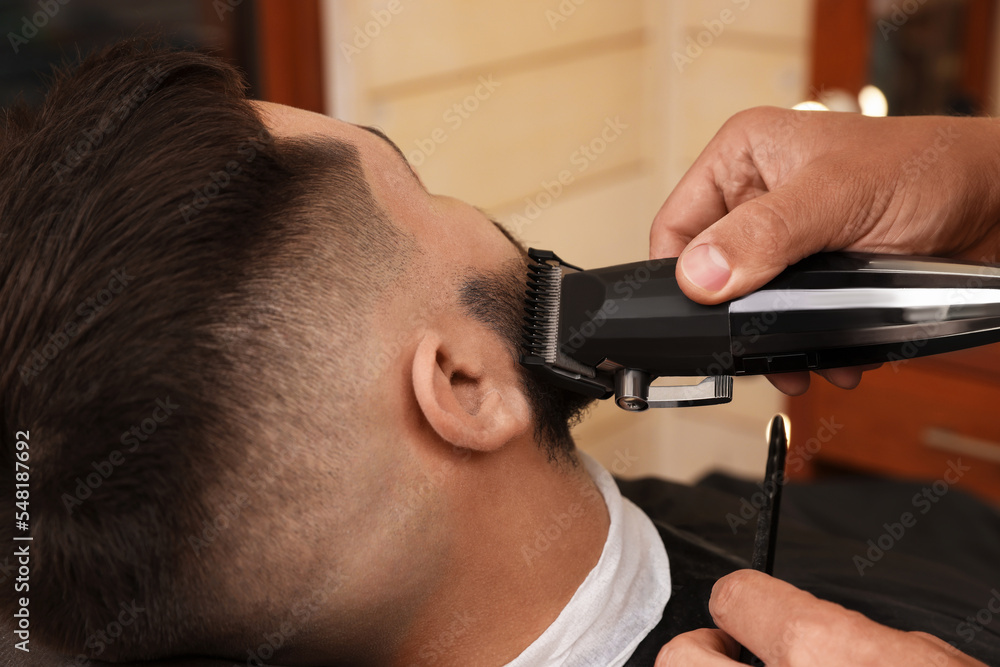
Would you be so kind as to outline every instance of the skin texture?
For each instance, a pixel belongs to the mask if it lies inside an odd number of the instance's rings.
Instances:
[[[927,667],[945,665],[952,667],[985,667],[983,663],[965,655],[941,640],[922,632],[904,632],[879,625],[862,615],[830,602],[821,600],[784,582],[752,570],[742,570],[722,578],[714,585],[709,607],[719,630],[701,629],[678,636],[660,650],[655,667],[721,667],[738,664],[739,642],[763,660],[768,667],[819,667],[905,665],[909,667]]]
[[[688,297],[708,305],[732,299],[760,287],[790,264],[816,252],[840,250],[954,257],[995,263],[1000,247],[1000,193],[996,174],[1000,173],[1000,125],[991,119],[938,117],[870,118],[852,114],[759,108],[739,113],[726,123],[671,194],[653,221],[650,237],[650,257],[679,257],[679,282]],[[738,639],[770,665],[981,665],[929,635],[896,631],[760,573],[741,571],[721,579],[713,589],[710,608],[720,630],[700,630],[674,638],[662,651],[656,665],[715,666],[735,664]],[[808,373],[790,373],[769,378],[784,393],[800,394],[809,387]],[[822,371],[827,380],[846,389],[857,386],[864,368]]]
[[[690,298],[709,305],[741,296],[761,286],[789,265],[817,252],[838,250],[957,257],[979,261],[995,261],[1000,244],[994,223],[1000,210],[1000,194],[995,176],[1000,152],[1000,127],[993,119],[940,117],[869,118],[855,114],[758,108],[739,113],[726,123],[676,187],[654,219],[650,235],[650,257],[679,257],[679,284]],[[787,394],[800,394],[809,387],[807,372],[771,376],[772,383]],[[839,386],[852,389],[860,380],[862,369],[834,369],[820,373]]]
[[[297,109],[261,103],[266,124],[279,136],[321,135],[349,142],[359,150],[368,183],[396,226],[413,237],[418,248],[398,285],[387,291],[367,330],[382,359],[371,368],[376,390],[362,399],[378,405],[364,428],[365,439],[332,463],[314,444],[300,460],[312,467],[338,465],[330,479],[350,480],[351,492],[329,486],[322,474],[311,477],[320,488],[301,488],[296,491],[313,500],[300,506],[320,534],[338,536],[320,541],[318,552],[298,556],[305,562],[322,553],[338,570],[336,594],[323,601],[308,630],[273,660],[282,664],[328,664],[331,656],[355,655],[359,664],[398,665],[502,664],[514,658],[551,624],[600,557],[610,521],[603,502],[584,503],[596,490],[582,466],[552,463],[535,440],[532,415],[522,391],[517,361],[494,331],[470,317],[458,301],[458,285],[475,270],[493,271],[523,260],[519,250],[478,210],[456,199],[428,194],[398,153],[384,139],[356,126]],[[551,523],[550,511],[583,501],[585,513],[540,557],[527,563],[521,549]],[[290,585],[269,592],[276,597],[297,594]],[[313,474],[296,464],[297,474]],[[320,504],[315,498],[335,498]]]

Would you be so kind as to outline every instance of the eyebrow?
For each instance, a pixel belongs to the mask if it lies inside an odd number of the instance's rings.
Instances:
[[[355,125],[358,127],[371,133],[385,141],[400,157],[406,165],[410,172],[422,187],[426,190],[426,188],[419,176],[414,170],[403,152],[386,134],[377,128],[363,125]]]

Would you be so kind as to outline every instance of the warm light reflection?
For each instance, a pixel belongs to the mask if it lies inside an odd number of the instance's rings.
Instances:
[[[866,85],[860,91],[858,95],[858,102],[860,106],[862,114],[868,116],[886,116],[888,111],[888,104],[885,96],[880,89],[872,85]]]
[[[804,101],[793,106],[792,109],[797,110],[829,111],[829,109],[823,104],[817,101]]]
[[[839,112],[856,113],[860,111],[856,96],[846,90],[839,88],[831,88],[822,91],[818,96],[817,100],[831,111]]]

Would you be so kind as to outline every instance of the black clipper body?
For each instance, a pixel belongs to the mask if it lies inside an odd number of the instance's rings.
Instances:
[[[532,249],[526,300],[525,350],[520,362],[560,386],[601,399],[616,394],[618,405],[628,410],[719,403],[731,400],[732,376],[821,369],[902,360],[1000,341],[1000,267],[968,262],[902,256],[837,253],[818,254],[791,266],[760,290],[729,302],[708,307],[689,300],[681,291],[675,278],[676,259],[653,260],[583,271],[565,263],[551,252]],[[682,387],[650,387],[650,382],[660,376],[710,376],[700,384]]]

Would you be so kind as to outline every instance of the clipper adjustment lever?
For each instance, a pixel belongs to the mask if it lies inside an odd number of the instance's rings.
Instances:
[[[690,406],[723,404],[731,401],[732,397],[733,377],[725,375],[708,377],[696,384],[676,386],[650,386],[651,379],[649,374],[641,370],[621,368],[615,372],[615,399],[618,406],[625,410],[633,412],[643,411],[649,408],[686,407]]]

